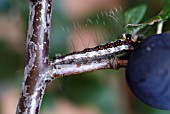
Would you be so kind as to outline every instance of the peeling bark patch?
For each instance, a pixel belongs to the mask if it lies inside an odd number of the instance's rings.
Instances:
[[[48,63],[49,57],[48,55],[47,57],[44,57],[44,59],[43,57],[44,63]]]

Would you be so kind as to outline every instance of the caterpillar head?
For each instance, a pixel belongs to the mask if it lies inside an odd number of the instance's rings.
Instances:
[[[123,34],[123,38],[126,42],[126,43],[135,47],[138,45],[136,44],[138,44],[144,39],[143,36],[136,35],[128,34]]]

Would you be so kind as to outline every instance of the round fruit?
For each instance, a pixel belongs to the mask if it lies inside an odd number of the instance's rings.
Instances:
[[[149,105],[160,109],[169,110],[170,108],[170,33],[166,33],[162,34],[157,34],[149,37],[142,41],[132,53],[129,60],[126,71],[126,79],[129,86],[132,91],[136,96],[137,97],[144,102]]]

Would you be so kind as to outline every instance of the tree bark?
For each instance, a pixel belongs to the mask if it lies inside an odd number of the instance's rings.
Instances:
[[[30,13],[29,18],[29,24],[27,36],[26,49],[26,63],[24,73],[24,80],[22,86],[22,90],[16,113],[17,114],[38,114],[40,110],[41,102],[43,97],[47,82],[46,78],[47,76],[49,61],[48,53],[49,51],[49,42],[51,15],[51,5],[52,0],[30,0],[29,3],[29,9]]]

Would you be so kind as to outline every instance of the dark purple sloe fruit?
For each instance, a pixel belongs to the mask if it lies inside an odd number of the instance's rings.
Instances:
[[[164,33],[162,34],[157,34],[149,37],[142,41],[132,53],[129,60],[126,71],[126,79],[129,86],[132,91],[136,96],[137,97],[145,103],[151,106],[155,107],[159,109],[168,110],[170,109],[170,33]]]

